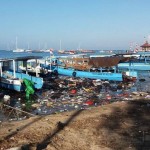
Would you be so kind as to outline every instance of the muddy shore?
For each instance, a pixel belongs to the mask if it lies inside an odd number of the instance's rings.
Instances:
[[[57,149],[66,150],[97,150],[101,149],[110,150],[122,150],[127,149],[136,150],[144,148],[149,147],[150,139],[150,100],[135,100],[133,101],[127,101],[117,102],[84,110],[77,110],[69,112],[64,112],[59,114],[43,116],[32,117],[28,119],[20,121],[5,122],[1,122],[0,139],[0,149],[3,150],[9,149],[13,147],[25,149],[36,149],[40,150],[44,149],[49,150],[59,150]]]

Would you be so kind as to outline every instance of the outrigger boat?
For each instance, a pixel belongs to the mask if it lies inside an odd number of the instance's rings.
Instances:
[[[79,77],[95,79],[108,80],[119,81],[123,81],[123,80],[127,81],[131,81],[136,80],[137,76],[137,72],[135,71],[118,72],[117,66],[121,60],[122,61],[123,61],[127,59],[127,58],[117,56],[113,56],[111,57],[79,57],[74,58],[70,57],[64,59],[60,59],[59,58],[57,67],[54,70],[54,72],[59,74],[62,75],[70,76],[75,77]]]
[[[130,62],[131,63],[122,63],[118,64],[118,69],[124,69],[122,70],[127,69],[141,71],[149,71],[150,69],[150,63],[139,63],[141,62],[137,63],[133,62],[134,63]]]
[[[150,69],[150,53],[145,53],[147,52],[139,54],[134,55],[134,54],[130,56],[131,59],[126,62],[119,63],[118,66],[119,69],[127,69],[134,70],[145,71],[149,71]],[[124,54],[123,57],[126,57]],[[129,57],[128,55],[127,57]]]
[[[22,64],[19,67],[20,70],[25,73],[27,71],[29,75],[35,76],[44,77],[51,74],[53,69],[55,68],[55,63],[56,59],[54,57],[50,58],[52,57],[48,58],[50,57],[43,58],[43,57],[39,59],[33,59],[27,60],[26,65]]]
[[[27,60],[32,59],[38,59],[42,57],[30,56],[26,56],[28,57],[21,57],[5,59],[0,59],[0,86],[5,88],[17,91],[21,91],[25,90],[24,84],[23,83],[24,79],[26,79],[32,82],[34,86],[35,89],[41,89],[43,85],[43,78],[32,76],[28,74],[28,70],[26,69],[26,73],[23,73],[19,68],[19,63],[23,63],[26,67],[27,68]]]

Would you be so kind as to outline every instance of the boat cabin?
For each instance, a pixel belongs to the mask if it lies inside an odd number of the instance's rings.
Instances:
[[[67,58],[60,60],[62,62],[61,66],[63,66],[65,68],[72,68],[76,70],[88,71],[99,72],[107,71],[108,72],[114,70],[113,72],[116,72],[117,66],[120,61],[125,61],[126,59],[126,58],[118,56],[113,56],[115,57],[79,57],[71,58]]]
[[[28,56],[26,57],[9,58],[7,59],[0,59],[0,86],[9,89],[19,91],[25,90],[23,86],[23,83],[25,79],[30,81],[34,83],[34,88],[39,89],[41,89],[43,85],[43,79],[38,77],[34,77],[28,74],[28,70],[26,69],[26,73],[23,73],[19,68],[19,63],[22,62],[26,67],[27,68],[27,60],[32,59],[37,59],[42,57]]]

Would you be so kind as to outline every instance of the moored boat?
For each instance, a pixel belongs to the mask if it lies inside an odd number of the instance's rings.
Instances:
[[[150,63],[143,63],[137,62],[139,63],[132,62],[134,63],[130,62],[132,63],[128,62],[125,62],[127,63],[119,63],[118,66],[119,69],[130,69],[135,70],[148,71],[150,70]]]
[[[32,88],[38,89],[42,88],[43,84],[43,79],[38,77],[36,77],[29,75],[27,70],[26,69],[26,73],[24,73],[20,71],[18,65],[19,67],[19,62],[22,62],[22,60],[25,65],[27,61],[27,60],[35,58],[36,59],[38,58],[34,56],[32,57],[28,56],[30,57],[21,57],[5,59],[1,59],[0,62],[0,86],[5,88],[17,91],[23,91],[25,90],[24,83],[24,79],[26,79],[34,83],[34,87]]]
[[[22,49],[17,49],[13,50],[13,52],[24,52],[26,50]]]
[[[119,81],[123,81],[125,78],[130,76],[131,81],[132,79],[132,77],[137,78],[137,72],[134,71],[134,75],[132,72],[132,75],[130,74],[131,72],[130,72],[127,74],[120,72],[118,72],[117,67],[117,66],[121,60],[122,61],[125,59],[122,57],[117,57],[113,56],[115,57],[89,57],[71,58],[67,58],[62,60],[58,60],[61,62],[54,70],[54,72],[56,72],[61,75],[65,75],[75,77],[79,77],[95,79],[108,80]]]
[[[118,64],[118,68],[121,69],[128,69],[145,71],[149,71],[150,69],[150,53],[146,52],[142,52],[144,53],[139,53],[135,55],[134,54],[128,55],[123,55],[123,57],[128,58],[130,57],[130,59],[125,62],[122,62]]]

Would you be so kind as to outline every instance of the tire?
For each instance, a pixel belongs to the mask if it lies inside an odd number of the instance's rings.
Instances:
[[[57,77],[58,75],[58,71],[56,70],[54,70],[54,73]]]
[[[76,77],[76,72],[73,72],[72,75],[74,77]]]

